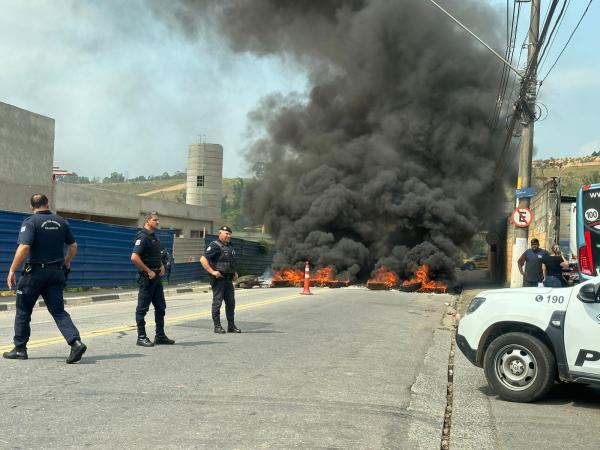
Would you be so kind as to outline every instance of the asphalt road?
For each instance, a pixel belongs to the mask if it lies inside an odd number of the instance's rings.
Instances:
[[[1,395],[0,400],[0,448],[439,448],[443,413],[446,402],[446,370],[451,332],[439,326],[451,296],[369,291],[363,288],[315,289],[313,296],[301,296],[297,288],[238,291],[237,323],[244,333],[220,335],[212,333],[209,293],[168,297],[166,334],[177,341],[177,345],[145,348],[135,346],[134,301],[84,305],[69,309],[89,349],[79,365],[65,365],[68,349],[45,308],[36,308],[32,324],[33,333],[27,361],[0,360]],[[0,351],[11,348],[13,311],[0,313]]]
[[[446,398],[447,365],[452,332],[441,321],[453,296],[369,291],[363,288],[315,289],[313,296],[301,296],[297,288],[238,290],[238,325],[245,331],[239,335],[214,335],[210,315],[210,294],[202,293],[168,296],[167,332],[178,344],[147,349],[135,346],[134,301],[82,305],[68,308],[90,349],[79,365],[64,364],[68,349],[45,308],[35,308],[28,361],[0,361],[0,448],[350,448],[408,448],[439,449]],[[481,369],[474,367],[457,351],[455,356],[450,449],[509,449],[600,448],[597,430],[600,419],[600,388],[557,384],[547,397],[532,405],[501,401],[488,387]],[[461,274],[468,288],[458,299],[463,306],[481,289],[490,287],[480,271]],[[14,312],[0,312],[0,351],[10,350]]]

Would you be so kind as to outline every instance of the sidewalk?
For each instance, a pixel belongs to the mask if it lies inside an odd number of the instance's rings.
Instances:
[[[73,292],[68,291],[64,293],[65,305],[71,306],[92,303],[108,301],[124,301],[137,299],[138,290],[132,287],[130,288],[92,288],[87,291]],[[184,284],[172,285],[168,285],[164,287],[165,296],[170,296],[184,293],[205,292],[210,292],[210,284],[203,282],[193,282]],[[0,312],[5,311],[10,311],[15,309],[16,294],[10,296],[0,297]],[[43,299],[39,299],[37,305],[41,306],[45,306]]]

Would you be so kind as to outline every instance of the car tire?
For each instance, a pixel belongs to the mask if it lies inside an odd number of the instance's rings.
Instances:
[[[485,352],[483,365],[486,378],[491,388],[503,399],[514,402],[532,402],[538,400],[548,393],[555,381],[556,365],[554,356],[546,344],[534,336],[524,333],[515,332],[502,335],[493,340]]]
[[[240,283],[238,287],[244,289],[250,289],[252,286],[250,284],[246,283]]]

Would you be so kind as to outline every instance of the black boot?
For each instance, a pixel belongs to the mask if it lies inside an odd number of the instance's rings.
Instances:
[[[157,326],[156,331],[154,342],[155,345],[171,345],[175,344],[175,341],[167,337],[164,331],[164,327],[161,327]]]
[[[3,353],[3,358],[8,359],[15,359],[24,360],[28,359],[28,356],[26,347],[19,346],[15,346],[10,352],[7,352]]]
[[[227,332],[222,328],[221,324],[215,324],[214,329],[214,333],[220,334],[224,334]]]
[[[227,332],[230,333],[241,333],[241,331],[240,329],[236,327],[235,323],[232,321],[230,322],[228,322],[228,327]]]
[[[79,361],[87,349],[86,345],[82,343],[78,338],[71,345],[71,349],[70,354],[66,361],[67,364],[71,364]]]
[[[140,323],[137,324],[138,336],[136,344],[136,345],[146,347],[152,347],[155,345],[149,339],[146,334],[145,325],[146,324]]]
[[[145,335],[140,335],[142,336],[138,336],[137,340],[136,345],[146,347],[153,347],[154,345],[154,343]]]

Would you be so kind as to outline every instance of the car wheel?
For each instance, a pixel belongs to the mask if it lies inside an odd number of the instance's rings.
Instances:
[[[240,283],[238,287],[244,289],[248,289],[252,287],[250,284],[246,283]]]
[[[537,338],[528,334],[515,332],[506,334],[498,337],[489,345],[484,357],[484,370],[486,378],[490,386],[500,397],[506,400],[516,402],[531,402],[540,399],[551,389],[555,381],[556,365],[554,356],[547,346]]]

